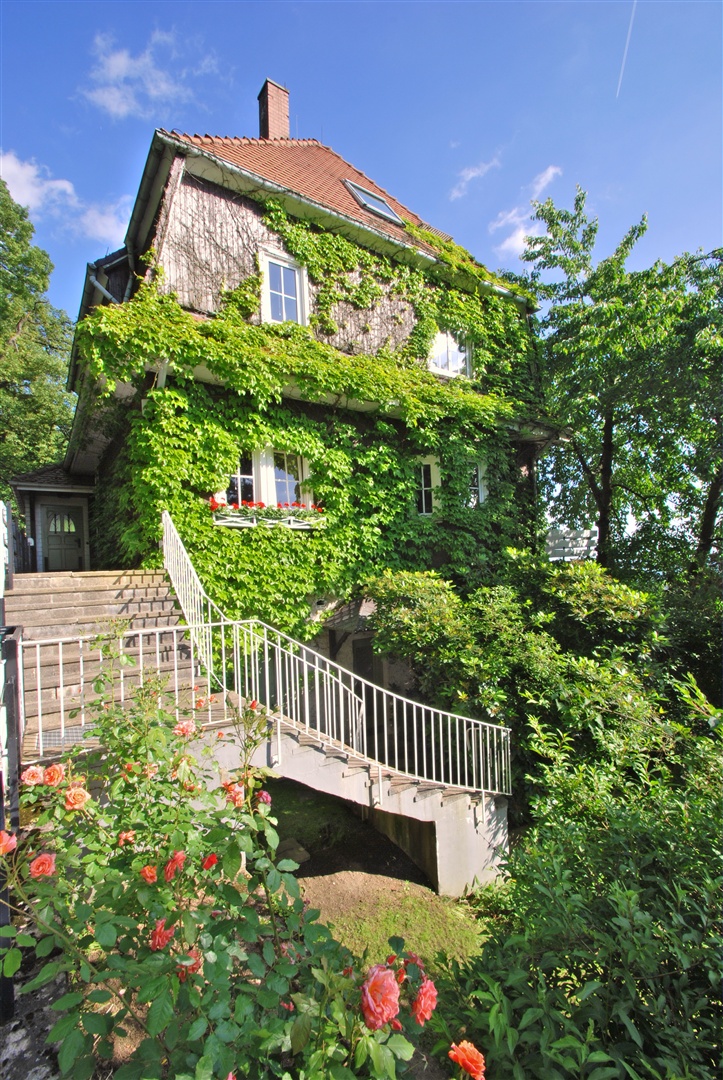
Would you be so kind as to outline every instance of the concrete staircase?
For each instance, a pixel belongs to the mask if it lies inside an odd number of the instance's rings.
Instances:
[[[85,715],[79,721],[73,714],[84,708],[92,696],[92,683],[104,663],[93,638],[114,639],[125,630],[123,653],[131,663],[123,669],[123,687],[115,692],[125,693],[140,682],[144,650],[153,652],[155,672],[181,680],[190,689],[196,676],[180,624],[181,614],[164,571],[103,571],[16,575],[12,590],[5,594],[6,623],[10,627],[22,627],[21,657],[24,690],[22,759],[26,761],[59,753],[81,738]]]
[[[119,622],[128,623],[128,628],[177,625],[181,614],[164,571],[117,571],[44,573],[15,575],[12,590],[5,595],[5,610],[7,626],[23,626],[23,638],[31,640],[98,635],[106,632]]]

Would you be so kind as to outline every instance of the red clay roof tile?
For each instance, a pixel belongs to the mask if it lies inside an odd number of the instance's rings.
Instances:
[[[399,217],[416,225],[431,228],[418,216],[330,148],[313,139],[258,139],[185,134],[173,131],[170,137],[205,151],[216,157],[345,216],[407,245],[411,242],[430,253],[434,250],[426,244],[413,241],[403,227],[361,206],[342,181],[349,180],[384,199]],[[444,239],[450,239],[435,229],[430,230]]]

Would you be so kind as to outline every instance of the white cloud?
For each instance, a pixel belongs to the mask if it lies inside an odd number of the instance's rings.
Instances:
[[[472,180],[482,177],[491,169],[496,167],[500,167],[500,161],[496,155],[490,162],[482,162],[475,166],[469,166],[460,171],[458,175],[459,180],[450,193],[449,200],[455,200],[466,195],[468,186]]]
[[[501,243],[494,248],[497,255],[509,257],[519,257],[525,249],[526,236],[536,234],[531,226],[519,225]]]
[[[213,53],[194,57],[192,67],[183,66],[182,53],[174,33],[156,30],[151,36],[144,50],[134,56],[128,49],[118,45],[110,34],[98,34],[94,40],[93,49],[96,61],[89,74],[90,87],[83,88],[81,92],[86,99],[116,120],[134,117],[145,119],[156,117],[161,109],[170,105],[176,106],[194,100],[194,93],[187,84],[188,79],[218,74],[218,64]]]
[[[53,179],[47,169],[33,161],[21,161],[14,152],[0,152],[0,176],[6,183],[13,200],[25,207],[38,216],[51,212],[63,207],[75,207],[78,201],[72,182],[62,179]]]
[[[500,211],[495,219],[488,224],[490,234],[500,229],[512,229],[509,233],[494,249],[496,254],[503,257],[519,257],[524,250],[526,237],[540,234],[539,226],[532,223],[530,203],[523,203],[505,211]],[[531,197],[530,202],[538,200],[543,191],[558,177],[562,175],[562,169],[555,165],[550,165],[525,186]]]
[[[132,201],[130,196],[124,196],[115,203],[103,204],[92,204],[87,207],[80,216],[78,223],[85,236],[103,243],[112,248],[117,248],[122,245],[128,225]]]
[[[562,175],[562,169],[554,165],[550,165],[541,173],[536,176],[530,185],[531,189],[531,196],[532,200],[536,201],[542,193],[550,184],[553,180]]]
[[[111,247],[119,247],[123,240],[130,212],[131,196],[124,196],[115,202],[105,204],[84,202],[77,194],[71,181],[64,179],[55,179],[47,168],[33,160],[23,161],[12,151],[0,152],[0,176],[6,183],[12,199],[27,208],[34,220],[55,219],[64,229]]]

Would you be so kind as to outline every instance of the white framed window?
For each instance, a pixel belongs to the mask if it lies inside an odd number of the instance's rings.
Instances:
[[[441,331],[436,334],[429,357],[428,366],[431,371],[448,376],[469,375],[469,351],[466,345],[458,343],[451,333],[445,331]]]
[[[263,276],[261,313],[263,322],[294,322],[306,326],[308,314],[308,294],[306,276],[303,269],[286,255],[262,250],[259,254],[260,268]]]
[[[268,506],[302,504],[308,507],[313,501],[313,494],[308,486],[309,464],[301,455],[291,454],[267,446],[264,450],[241,454],[237,471],[230,476],[227,488],[216,493],[214,497],[220,503],[239,506],[243,502],[263,503]]]
[[[416,499],[417,511],[420,516],[431,516],[437,508],[440,480],[439,465],[434,457],[426,457],[417,463],[416,470]]]
[[[473,466],[471,474],[466,505],[470,508],[474,508],[483,504],[487,499],[489,492],[487,484],[487,468],[485,462],[479,462]]]

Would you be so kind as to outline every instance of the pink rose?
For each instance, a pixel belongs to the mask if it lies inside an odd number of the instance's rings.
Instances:
[[[44,783],[44,771],[42,767],[33,765],[23,771],[20,778],[22,782],[30,786],[38,785]]]
[[[192,719],[187,719],[178,722],[173,729],[173,733],[178,736],[187,737],[193,737],[196,733],[196,725]]]
[[[13,834],[9,834],[4,830],[0,830],[0,855],[8,855],[17,847],[17,837]]]
[[[55,854],[43,853],[37,857],[30,863],[29,868],[30,876],[35,879],[44,876],[50,876],[55,873],[56,868],[55,864],[56,860]]]
[[[431,1018],[437,1003],[437,991],[433,982],[430,978],[425,976],[422,982],[416,998],[412,1004],[411,1011],[417,1023],[423,1026],[425,1022]]]
[[[388,968],[382,965],[375,965],[370,971],[361,989],[361,1006],[366,1026],[371,1030],[378,1030],[396,1017],[399,1011],[399,987],[394,973]]]

